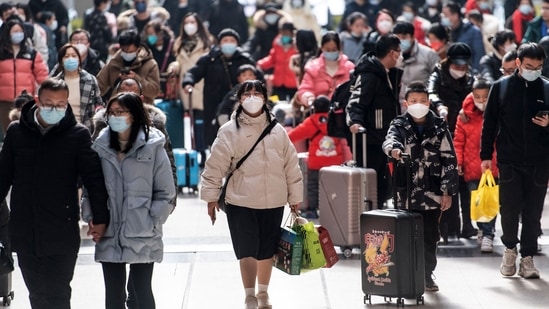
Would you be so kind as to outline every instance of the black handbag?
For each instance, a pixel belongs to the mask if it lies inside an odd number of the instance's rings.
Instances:
[[[220,197],[219,195],[218,204],[220,209],[226,212],[226,205],[225,200],[227,185],[235,170],[239,168],[248,157],[253,151],[258,144],[272,129],[277,124],[277,120],[273,119],[269,125],[264,130],[255,143],[244,157],[241,158],[236,165],[235,169],[228,174],[224,183],[221,188]]]

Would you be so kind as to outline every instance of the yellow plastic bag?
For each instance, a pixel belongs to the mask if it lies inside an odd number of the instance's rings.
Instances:
[[[499,211],[499,187],[496,183],[491,171],[488,168],[483,174],[479,183],[478,189],[471,192],[471,219],[478,222],[489,222],[496,217]]]

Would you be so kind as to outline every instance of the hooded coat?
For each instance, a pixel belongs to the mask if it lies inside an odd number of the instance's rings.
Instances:
[[[32,100],[23,106],[20,120],[11,123],[6,134],[0,156],[0,200],[4,200],[11,186],[10,205],[11,209],[9,227],[12,248],[15,252],[40,256],[71,254],[77,254],[80,247],[80,228],[78,224],[80,211],[77,187],[79,176],[88,191],[91,210],[94,224],[109,224],[109,213],[107,207],[107,194],[103,178],[103,174],[98,156],[91,148],[90,131],[84,126],[77,123],[69,104],[65,116],[58,124],[53,126],[43,135],[35,121],[37,107]]]
[[[150,128],[149,139],[145,140],[145,134],[141,129],[133,146],[123,159],[119,160],[117,152],[109,147],[110,135],[110,129],[104,129],[92,145],[92,149],[96,151],[100,158],[104,174],[104,180],[109,196],[110,223],[101,239],[96,245],[95,260],[99,262],[122,263],[142,263],[161,262],[163,257],[162,226],[166,221],[173,208],[170,202],[176,193],[168,157],[164,149],[165,138],[162,133],[154,128]]]

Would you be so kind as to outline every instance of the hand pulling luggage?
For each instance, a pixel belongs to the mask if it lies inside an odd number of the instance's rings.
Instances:
[[[197,194],[198,192],[199,172],[200,174],[199,168],[198,155],[197,151],[177,148],[173,150],[176,168],[176,172],[178,184],[178,190],[183,192],[183,188],[187,188],[190,194],[191,193]]]
[[[393,168],[393,194],[395,209],[372,210],[361,214],[360,219],[361,249],[363,256],[361,260],[361,267],[362,289],[364,293],[364,303],[371,303],[372,295],[383,296],[385,301],[397,298],[397,307],[404,306],[404,299],[415,299],[417,304],[424,304],[424,265],[423,218],[420,214],[409,211],[409,203],[411,187],[410,157],[403,154],[403,158],[406,174],[406,183],[404,192],[397,184],[398,171],[403,170],[397,167]]]
[[[353,161],[346,166],[331,166],[321,168],[319,172],[319,202],[320,224],[326,227],[330,232],[334,245],[339,246],[343,252],[345,257],[351,257],[353,247],[360,247],[361,242],[360,231],[360,214],[366,210],[371,209],[377,205],[377,178],[375,169],[356,167],[356,143],[353,141]],[[363,138],[363,157],[365,163],[366,161],[366,134],[362,134]],[[356,136],[352,135],[355,142]]]

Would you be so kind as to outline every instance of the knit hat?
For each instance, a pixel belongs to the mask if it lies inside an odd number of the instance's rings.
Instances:
[[[448,61],[453,64],[459,65],[463,65],[467,64],[471,61],[472,55],[471,49],[466,43],[457,42],[450,45],[448,49],[447,54]]]
[[[219,43],[221,41],[223,37],[230,36],[234,37],[237,41],[239,45],[240,43],[240,37],[238,33],[234,29],[230,28],[226,28],[222,30],[221,30],[217,38]]]

